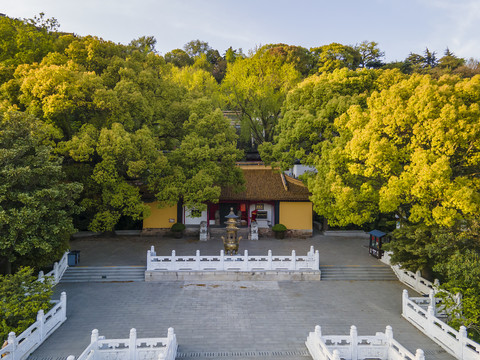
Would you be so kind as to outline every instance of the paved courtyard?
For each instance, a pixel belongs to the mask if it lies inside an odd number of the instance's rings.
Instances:
[[[423,348],[427,359],[453,359],[401,317],[401,293],[405,286],[397,281],[334,281],[296,282],[292,281],[222,282],[181,282],[157,283],[139,282],[115,283],[62,283],[56,286],[56,298],[62,290],[68,295],[67,321],[32,355],[32,359],[58,359],[71,354],[78,356],[89,343],[91,330],[95,328],[107,338],[127,338],[131,327],[137,328],[138,337],[165,337],[168,327],[174,327],[179,345],[179,358],[223,359],[229,353],[233,359],[308,359],[304,342],[317,323],[325,334],[348,334],[350,325],[356,325],[360,335],[372,335],[389,325],[393,327],[394,337],[414,353],[417,348]],[[221,241],[215,239],[201,243],[192,238],[180,239],[150,237],[80,238],[71,242],[71,248],[81,250],[80,266],[145,265],[146,250],[154,244],[158,254],[168,254],[174,248],[178,255],[192,254],[197,249],[206,254],[218,253],[221,248]],[[306,253],[311,245],[320,250],[320,265],[378,265],[378,261],[367,254],[368,239],[316,236],[306,240],[295,239],[279,240],[262,238],[258,241],[241,241],[241,250],[248,249],[250,254],[265,254],[268,249],[279,255],[289,254],[294,248],[299,256]]]

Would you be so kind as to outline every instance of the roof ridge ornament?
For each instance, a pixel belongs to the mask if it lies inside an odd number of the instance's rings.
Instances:
[[[282,171],[280,174],[283,186],[285,190],[285,191],[289,191],[288,186],[287,179],[286,181],[285,175]]]

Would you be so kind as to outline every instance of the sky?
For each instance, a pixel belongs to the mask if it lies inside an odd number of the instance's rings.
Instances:
[[[447,47],[459,57],[480,59],[480,0],[474,0],[273,0],[74,0],[0,0],[0,12],[15,18],[31,18],[43,11],[47,18],[56,18],[60,24],[60,30],[81,35],[94,35],[117,43],[128,44],[131,40],[144,36],[154,36],[157,41],[156,50],[162,55],[195,39],[205,41],[222,55],[231,46],[235,49],[242,48],[245,53],[263,44],[283,43],[311,48],[335,42],[347,45],[355,45],[365,41],[375,41],[385,54],[385,62],[404,60],[411,52],[423,55],[426,47],[441,57]]]

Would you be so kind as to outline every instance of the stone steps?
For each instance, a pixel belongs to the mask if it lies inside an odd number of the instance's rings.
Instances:
[[[146,267],[142,266],[113,266],[97,267],[99,266],[83,267],[76,266],[74,267],[69,267],[64,274],[60,282],[66,283],[67,282],[111,282],[115,281],[122,282],[145,281],[145,275]]]
[[[395,281],[398,279],[390,267],[382,265],[364,266],[324,266],[320,265],[321,275],[321,280],[324,281]]]
[[[294,349],[282,351],[281,350],[271,351],[261,351],[255,350],[251,351],[247,350],[241,351],[229,351],[197,352],[186,352],[178,351],[177,354],[176,359],[200,359],[205,360],[209,359],[220,360],[230,360],[234,359],[241,360],[245,359],[252,360],[277,360],[281,359],[296,360],[305,360],[312,359],[307,349],[299,348],[292,348]]]

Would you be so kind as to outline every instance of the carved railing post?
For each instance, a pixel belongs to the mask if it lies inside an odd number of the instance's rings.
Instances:
[[[242,266],[243,270],[245,271],[249,271],[250,269],[248,255],[248,250],[244,250],[244,260]]]
[[[45,319],[44,312],[42,309],[38,311],[37,316],[38,329],[40,337],[40,343],[42,343],[45,337],[44,325]]]
[[[296,254],[295,250],[292,250],[291,256],[290,269],[291,270],[296,270]]]
[[[136,330],[137,329],[133,328],[130,330],[129,343],[129,360],[136,360],[137,354],[136,348],[137,336]]]
[[[419,271],[418,270],[415,274],[415,290],[418,291],[419,291],[419,288],[421,276],[421,272]]]
[[[353,324],[350,329],[350,347],[351,359],[353,360],[357,360],[358,358],[358,334],[357,329]]]
[[[393,330],[391,326],[389,324],[387,327],[386,325],[385,335],[386,339],[386,343],[387,343],[389,347],[391,347],[393,339]]]
[[[176,258],[176,254],[175,250],[172,250],[171,259],[171,270],[175,271],[178,270],[178,266]]]
[[[405,316],[407,315],[407,311],[406,313],[407,307],[407,303],[409,299],[408,298],[408,292],[405,288],[402,293],[402,315]]]
[[[273,265],[272,252],[271,250],[268,250],[268,261],[267,268],[268,270],[272,270],[273,269]]]
[[[455,350],[456,357],[459,359],[463,359],[463,353],[465,346],[467,338],[467,330],[465,326],[461,326],[458,333],[458,348],[456,349]]]
[[[426,313],[427,323],[427,329],[426,327],[427,333],[428,335],[432,335],[432,330],[435,325],[435,313],[433,308],[430,304],[427,309],[427,315]]]
[[[201,266],[200,261],[200,250],[196,250],[195,263],[195,268],[196,270],[200,270]]]
[[[18,344],[18,341],[14,332],[10,332],[8,336],[8,344],[12,346],[10,353],[11,353],[11,359],[16,360],[17,358],[16,353],[15,355]]]
[[[220,260],[219,269],[220,271],[224,271],[225,269],[225,259],[224,250],[222,250],[224,249],[220,250]]]
[[[437,313],[436,305],[435,292],[432,288],[429,293],[429,300],[430,304],[433,308],[434,314],[435,317]]]
[[[419,349],[417,349],[416,352],[415,356],[415,360],[425,360],[425,358],[423,350]]]
[[[62,292],[60,297],[60,301],[62,305],[61,304],[62,317],[62,321],[64,321],[68,318],[66,317],[67,303],[67,296],[66,292]]]
[[[54,283],[56,284],[60,281],[59,266],[58,262],[55,262],[53,266]]]
[[[97,356],[99,347],[98,344],[99,334],[98,329],[93,329],[91,335],[91,345],[90,345],[93,352],[92,356],[89,358],[92,360],[97,360]]]
[[[152,269],[152,265],[151,254],[151,250],[147,250],[147,271],[153,270]]]

